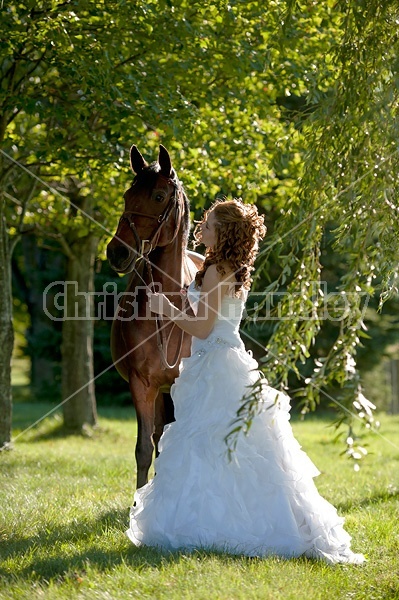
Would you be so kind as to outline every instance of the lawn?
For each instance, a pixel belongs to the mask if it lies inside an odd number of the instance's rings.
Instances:
[[[100,428],[88,437],[65,436],[62,431],[60,417],[52,415],[22,435],[17,435],[52,407],[48,404],[22,402],[15,405],[14,421],[16,441],[12,450],[0,454],[0,503],[0,598],[8,600],[37,599],[97,599],[112,600],[133,598],[152,599],[280,599],[311,600],[356,599],[373,600],[399,597],[399,534],[398,525],[399,503],[399,417],[381,415],[381,434],[370,434],[367,439],[369,452],[359,472],[354,471],[350,461],[339,454],[342,448],[332,442],[332,432],[325,418],[312,416],[303,422],[293,419],[294,432],[302,445],[323,473],[316,480],[320,492],[346,517],[346,527],[353,537],[353,549],[367,554],[368,562],[362,566],[338,565],[332,567],[312,560],[251,559],[207,552],[167,554],[150,549],[133,547],[124,535],[128,522],[128,511],[134,492],[134,450],[136,425],[132,409],[100,409]]]

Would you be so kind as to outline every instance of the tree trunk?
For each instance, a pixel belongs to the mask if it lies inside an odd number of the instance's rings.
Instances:
[[[62,333],[62,386],[64,425],[69,429],[76,431],[83,431],[89,426],[94,426],[97,421],[93,360],[94,272],[94,265],[98,241],[92,234],[76,241],[73,248],[74,257],[68,257],[64,303],[64,317]]]
[[[14,339],[12,316],[11,262],[9,239],[4,212],[4,199],[0,197],[0,449],[6,448],[9,444],[11,440],[12,412],[11,364]]]

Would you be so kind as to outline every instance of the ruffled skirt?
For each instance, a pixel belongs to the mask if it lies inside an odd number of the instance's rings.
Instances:
[[[240,345],[231,347],[218,338],[182,361],[180,376],[172,388],[176,421],[166,427],[160,443],[160,454],[155,463],[156,477],[136,492],[127,535],[134,544],[153,546],[169,550],[190,550],[204,548],[251,556],[312,557],[332,563],[363,563],[364,557],[351,551],[349,534],[343,528],[344,519],[338,516],[336,509],[319,494],[312,479],[320,473],[295,440],[289,421],[290,402],[287,396],[264,384],[260,412],[254,420],[248,434],[240,432],[236,448],[230,460],[225,440],[247,387],[259,378],[258,365]]]

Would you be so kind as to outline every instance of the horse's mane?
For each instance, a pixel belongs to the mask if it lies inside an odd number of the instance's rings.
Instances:
[[[133,184],[141,188],[149,189],[152,191],[155,186],[157,179],[157,177],[161,169],[158,162],[153,162],[142,169],[139,174],[136,175],[133,181]],[[183,230],[183,242],[185,247],[187,246],[190,223],[190,208],[189,201],[184,189],[183,185],[179,179],[174,169],[172,167],[171,178],[177,185],[177,190],[181,192],[183,198],[184,212],[182,220]]]

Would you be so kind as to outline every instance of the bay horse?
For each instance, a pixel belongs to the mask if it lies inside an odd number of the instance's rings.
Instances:
[[[186,250],[190,225],[188,199],[172,165],[168,151],[160,144],[158,161],[148,164],[134,144],[130,151],[130,165],[135,176],[132,185],[124,194],[125,207],[114,236],[107,246],[107,256],[110,266],[119,273],[132,273],[126,291],[123,295],[114,318],[111,333],[111,346],[112,358],[119,373],[128,382],[137,417],[138,435],[135,452],[137,467],[137,488],[143,486],[148,480],[148,472],[152,462],[153,450],[158,455],[158,443],[166,423],[173,421],[173,405],[167,392],[178,374],[180,358],[190,355],[191,338],[171,322],[148,312],[147,291],[155,289],[164,292],[175,305],[184,309],[185,298],[182,292],[194,278],[202,263],[202,256]]]

